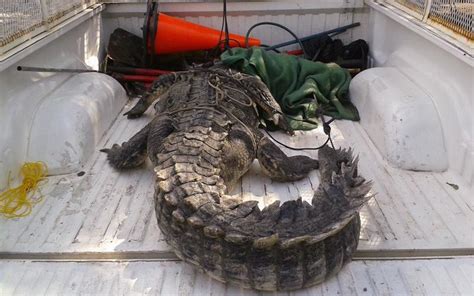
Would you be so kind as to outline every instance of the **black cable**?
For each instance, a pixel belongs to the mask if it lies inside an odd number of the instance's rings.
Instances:
[[[321,115],[321,120],[323,124],[323,130],[326,135],[328,135],[328,140],[329,140],[331,145],[333,149],[335,149],[334,144],[331,137],[331,129],[330,124],[336,119],[334,118],[333,118],[327,122],[325,120],[323,115]],[[326,143],[327,145],[327,142]]]
[[[223,0],[223,17],[225,33],[225,45],[224,45],[226,50],[230,49],[230,43],[229,45],[230,40],[229,33],[229,29],[227,19],[227,0]]]
[[[233,38],[229,38],[229,41],[233,41],[237,44],[238,44],[239,47],[242,47],[242,45],[238,40]],[[225,41],[227,40],[223,39],[219,42],[218,46],[220,46],[220,44],[227,42]]]
[[[222,37],[224,29],[224,22],[225,24],[224,18],[224,14],[223,16],[221,26],[219,38],[219,40],[216,46],[217,48],[220,47],[221,44],[223,40],[222,41]]]
[[[331,133],[331,129],[330,124],[336,119],[334,118],[326,122],[323,116],[321,116],[321,118],[323,125],[323,129],[324,133],[328,136],[325,142],[321,145],[317,147],[292,147],[285,144],[277,140],[265,129],[265,131],[270,138],[277,143],[282,146],[291,150],[299,151],[306,150],[318,150],[322,148],[328,144],[328,142],[330,143],[333,149],[335,149],[334,144],[332,140]]]
[[[248,29],[245,39],[245,47],[248,48],[248,41],[250,33],[253,29],[259,26],[264,25],[270,25],[278,27],[286,31],[294,37],[295,39],[299,44],[303,52],[305,58],[309,57],[301,41],[297,36],[295,33],[285,26],[274,22],[260,22],[256,24],[255,24]]]
[[[240,47],[242,47],[241,43],[237,40],[230,38],[227,20],[227,0],[223,0],[223,11],[221,27],[218,42],[214,48],[211,51],[215,53],[220,51],[221,44],[224,44],[224,50],[226,50],[230,48],[230,41],[232,40],[236,42],[239,46]],[[225,32],[225,37],[226,38],[222,39],[222,36]]]
[[[298,147],[292,147],[285,144],[277,140],[266,130],[265,131],[270,138],[277,143],[282,146],[291,150],[299,151],[304,150],[318,150],[322,148],[327,145],[327,144],[330,140],[330,135],[323,144],[317,147],[306,147],[302,148]]]

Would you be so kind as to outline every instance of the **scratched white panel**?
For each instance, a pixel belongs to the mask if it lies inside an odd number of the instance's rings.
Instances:
[[[355,261],[346,266],[342,271],[319,286],[294,291],[290,293],[258,293],[254,291],[220,283],[197,271],[189,265],[181,262],[160,261],[108,262],[52,262],[4,261],[0,266],[0,295],[164,295],[330,295],[472,295],[473,287],[474,260],[470,257],[462,259],[395,261]]]
[[[68,175],[52,177],[42,190],[45,194],[44,201],[35,207],[31,215],[25,218],[12,220],[0,219],[0,252],[30,253],[61,252],[144,252],[170,251],[158,229],[152,203],[153,187],[153,173],[151,167],[120,172],[114,170],[106,162],[105,155],[97,151],[101,148],[110,146],[114,143],[121,143],[129,138],[150,120],[150,114],[143,118],[131,121],[121,115],[96,149],[96,153],[84,170],[85,176]],[[353,146],[360,157],[360,171],[363,176],[374,181],[374,190],[377,194],[361,212],[363,226],[359,250],[446,250],[464,248],[473,249],[472,235],[474,218],[472,192],[449,173],[410,172],[392,168],[383,159],[358,123],[338,120],[332,129],[335,144],[345,147]],[[305,180],[289,183],[277,183],[262,175],[256,161],[250,171],[232,193],[247,199],[255,199],[261,202],[260,206],[267,205],[277,199],[284,201],[301,197],[309,201],[318,185],[318,171],[313,171]],[[325,141],[325,135],[318,129],[310,132],[298,132],[291,138],[282,133],[273,133],[280,141],[296,147],[316,147]],[[317,158],[317,151],[300,152],[282,149],[291,155],[304,154]],[[460,186],[457,191],[445,182],[456,183]]]
[[[367,28],[369,27],[369,15],[368,8],[358,10],[354,11],[353,16],[353,23],[357,22],[361,23],[361,25],[350,30],[351,34],[352,34],[351,39],[352,41],[356,40],[361,39],[367,40],[368,36]]]

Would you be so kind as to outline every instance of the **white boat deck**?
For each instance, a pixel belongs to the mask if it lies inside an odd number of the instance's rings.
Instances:
[[[100,287],[110,294],[134,292],[159,294],[160,288],[174,289],[181,295],[210,291],[217,294],[226,291],[232,294],[239,291],[213,281],[177,261],[158,230],[152,199],[154,178],[151,166],[118,173],[107,164],[105,155],[97,150],[125,141],[150,120],[150,115],[137,120],[129,120],[120,116],[104,137],[92,159],[84,169],[85,174],[81,177],[75,174],[50,177],[48,184],[43,187],[44,200],[33,208],[32,214],[26,218],[0,221],[0,278],[4,274],[13,281],[1,279],[0,288],[20,294],[30,291],[42,291],[47,295],[52,288],[62,295],[90,288],[89,292],[97,292],[90,286]],[[360,156],[360,171],[363,176],[374,181],[374,190],[377,194],[361,212],[363,226],[360,243],[356,259],[361,260],[353,263],[335,278],[314,290],[329,294],[336,291],[358,294],[363,287],[378,293],[408,294],[416,291],[460,293],[473,291],[472,284],[474,243],[473,238],[474,205],[471,194],[472,190],[448,173],[409,172],[392,168],[384,161],[358,123],[338,121],[332,125],[335,146],[353,147]],[[258,199],[263,206],[277,199],[286,200],[300,197],[310,199],[318,184],[318,173],[313,171],[307,179],[292,183],[274,183],[259,172],[257,161],[249,173],[242,179],[241,186],[232,193],[247,199]],[[317,146],[326,139],[319,129],[290,138],[280,133],[273,134],[287,144],[300,147]],[[411,258],[451,258],[456,256],[468,256],[461,259],[400,261],[363,261],[364,259]],[[451,282],[447,282],[451,270],[457,274]],[[61,262],[38,262],[25,260],[60,260]],[[123,262],[94,262],[104,260],[130,260]],[[459,189],[455,189],[446,182],[457,184]],[[308,152],[312,157],[317,157],[317,152]],[[438,278],[448,276],[440,283]],[[36,290],[34,283],[41,285]]]
[[[150,295],[274,295],[278,293],[259,293],[220,283],[197,271],[190,265],[174,261],[108,262],[45,262],[5,261],[0,266],[0,274],[5,274],[0,289],[1,295]],[[474,271],[472,259],[397,261],[354,261],[334,277],[318,286],[280,295],[450,295],[472,295],[473,288],[472,275]]]

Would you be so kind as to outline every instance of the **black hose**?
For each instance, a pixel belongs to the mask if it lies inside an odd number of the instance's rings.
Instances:
[[[295,33],[285,26],[274,22],[270,22],[266,21],[267,22],[260,22],[255,24],[249,28],[245,37],[245,47],[248,48],[248,41],[250,33],[253,29],[259,26],[264,25],[270,25],[278,27],[286,31],[294,37],[295,39],[299,44],[303,52],[305,58],[309,58],[305,49],[301,41],[297,36]]]
[[[260,47],[267,48],[268,48],[271,46],[266,44],[261,44]],[[278,49],[274,48],[271,49],[271,50],[277,53],[281,53]]]
[[[360,26],[360,22],[357,22],[352,24],[329,30],[311,35],[304,37],[298,39],[302,42],[313,39],[317,38],[323,35],[336,34],[334,35],[339,34],[344,32],[348,29]],[[295,43],[295,41],[289,41],[287,42],[286,42],[270,46],[269,48],[266,48],[266,50],[272,50],[275,48],[279,48],[285,46],[290,45]]]

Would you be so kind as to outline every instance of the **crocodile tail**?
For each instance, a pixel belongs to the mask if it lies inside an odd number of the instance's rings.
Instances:
[[[158,223],[166,239],[180,258],[197,266],[213,277],[221,281],[259,290],[293,290],[318,284],[341,269],[345,263],[349,262],[357,247],[360,230],[359,210],[370,197],[369,192],[372,185],[357,175],[357,160],[353,159],[351,151],[326,148],[320,152],[319,159],[325,167],[321,171],[321,183],[315,194],[311,204],[300,199],[282,203],[276,202],[260,210],[257,201],[240,202],[225,195],[225,187],[218,173],[219,155],[211,155],[203,149],[197,154],[186,159],[175,153],[165,144],[156,169],[158,180],[155,195],[155,201]],[[184,149],[190,142],[183,140],[176,145]]]

